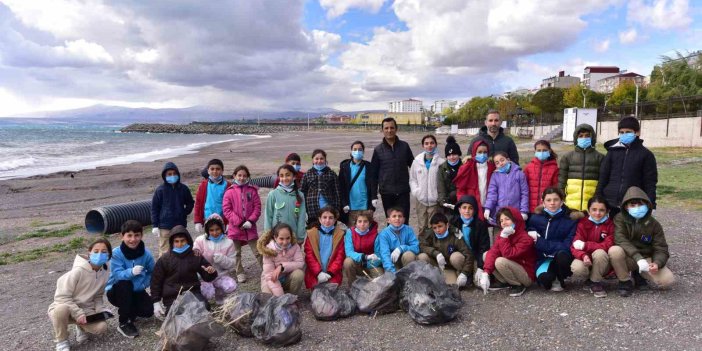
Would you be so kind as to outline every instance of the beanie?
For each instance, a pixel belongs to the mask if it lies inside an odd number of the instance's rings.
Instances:
[[[456,154],[460,156],[462,156],[462,152],[459,145],[458,144],[453,136],[448,136],[446,140],[445,152],[445,156],[448,156],[452,154]]]
[[[618,129],[620,129],[625,128],[634,130],[636,132],[640,131],[640,124],[638,120],[636,118],[632,117],[627,117],[622,119],[621,119],[618,124]]]

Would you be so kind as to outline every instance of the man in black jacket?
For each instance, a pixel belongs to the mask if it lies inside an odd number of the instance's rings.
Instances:
[[[485,122],[485,126],[481,127],[478,135],[477,135],[471,140],[469,150],[473,150],[472,146],[476,141],[483,140],[489,145],[489,156],[493,156],[496,151],[502,151],[507,153],[511,161],[519,164],[519,156],[516,145],[512,139],[504,134],[504,129],[500,126],[501,122],[500,116],[497,110],[492,109],[487,112]]]
[[[405,218],[405,224],[409,223],[410,205],[409,167],[411,167],[414,157],[412,152],[408,143],[402,141],[396,136],[397,128],[397,124],[394,118],[389,117],[382,120],[383,141],[375,147],[371,163],[373,167],[384,209],[387,217],[387,209],[397,206],[402,207]],[[377,203],[372,203],[373,207],[377,207]]]

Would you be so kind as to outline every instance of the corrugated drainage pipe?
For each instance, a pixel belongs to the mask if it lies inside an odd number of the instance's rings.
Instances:
[[[273,175],[268,175],[270,176],[264,176],[250,179],[249,183],[256,186],[260,188],[273,188],[274,180],[275,180]]]
[[[144,226],[151,225],[151,200],[145,200],[136,202],[111,205],[94,208],[87,213],[85,219],[85,226],[88,232],[99,234],[110,234],[120,232],[122,224],[128,220],[135,220],[139,222]]]

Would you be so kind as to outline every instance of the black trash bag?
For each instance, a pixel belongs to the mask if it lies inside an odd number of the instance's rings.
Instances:
[[[425,325],[447,323],[456,318],[463,304],[458,288],[445,283],[445,279],[439,268],[422,261],[414,261],[398,271],[397,276],[402,286],[400,296],[400,307],[407,312],[416,323]]]
[[[311,306],[314,317],[319,320],[334,320],[347,317],[356,312],[356,303],[346,292],[338,288],[337,283],[323,283],[315,286],[311,296]]]
[[[298,307],[296,303],[297,299],[296,295],[286,293],[282,296],[273,296],[259,310],[251,327],[254,336],[265,344],[277,347],[289,345],[297,342],[301,340],[302,333],[300,324],[301,320]]]
[[[168,349],[170,351],[197,351],[204,350],[211,338],[222,336],[225,331],[223,327],[214,321],[206,308],[206,303],[202,301],[191,292],[187,291],[176,299],[172,305],[158,333],[161,337],[156,350]]]
[[[361,277],[355,280],[350,289],[350,295],[355,301],[360,312],[365,313],[376,313],[380,314],[391,313],[398,309],[399,287],[395,274],[391,272],[385,272],[384,274],[371,280],[365,277]]]
[[[230,326],[239,335],[245,337],[252,337],[254,336],[251,330],[251,326],[260,308],[271,295],[267,294],[246,292],[241,292],[227,298],[222,306],[218,307],[215,313],[216,320],[226,326]]]

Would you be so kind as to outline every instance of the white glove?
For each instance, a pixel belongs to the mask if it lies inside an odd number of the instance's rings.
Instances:
[[[241,226],[241,228],[245,229],[249,229],[252,228],[252,223],[249,221],[244,222]]]
[[[349,213],[350,209],[350,207],[348,206],[344,206],[343,209],[342,209],[344,213]]]
[[[479,281],[479,285],[482,290],[483,290],[484,294],[487,294],[487,292],[490,286],[490,279],[488,274],[484,272],[482,272]]]
[[[163,319],[165,317],[165,313],[163,308],[160,302],[156,302],[154,303],[153,304],[154,316],[159,319]]]
[[[515,233],[515,229],[510,226],[503,229],[502,230],[500,234],[501,237],[503,238],[507,238],[511,235]]]
[[[462,287],[466,285],[467,283],[467,278],[465,274],[464,273],[460,273],[458,277],[456,282],[458,286],[458,287]]]
[[[153,236],[154,235],[158,237],[160,236],[160,229],[156,227],[152,229]]]
[[[217,263],[218,263],[222,260],[223,256],[221,253],[215,253],[213,256],[213,261]]]
[[[195,229],[197,233],[202,233],[204,232],[204,228],[202,224],[200,223],[196,223],[195,225]]]
[[[454,210],[455,209],[455,205],[448,203],[443,203],[442,206],[451,210]]]
[[[525,213],[521,213],[521,215],[524,221],[526,221],[528,219],[528,215]]]
[[[484,218],[486,219],[490,218],[490,213],[491,213],[489,209],[485,209],[484,212]]]
[[[373,254],[366,255],[366,260],[369,261],[375,261],[379,260],[378,256],[373,253]]]
[[[444,269],[446,265],[446,260],[443,254],[439,253],[436,257],[436,260],[441,270],[445,270]]]
[[[328,281],[331,277],[330,275],[324,272],[320,272],[317,277],[318,281],[318,283],[324,283]]]
[[[476,286],[479,286],[480,278],[483,272],[485,271],[481,270],[483,269],[477,268],[475,274],[474,272],[473,281]]]
[[[579,240],[575,240],[573,243],[573,247],[578,250],[583,250],[584,248],[585,243],[583,241]]]
[[[637,261],[637,264],[639,268],[639,273],[648,272],[649,270],[649,265],[648,261],[644,259],[641,259]]]
[[[133,276],[137,276],[143,273],[144,267],[140,265],[135,265],[132,269],[132,274]]]
[[[391,254],[391,259],[393,263],[396,263],[400,257],[401,253],[401,252],[400,248],[396,248]]]
[[[377,199],[373,199],[371,202],[372,206],[376,208],[378,207],[378,201]]]
[[[533,231],[529,231],[528,234],[534,241],[537,241],[537,238],[541,236],[537,233],[539,232]]]

